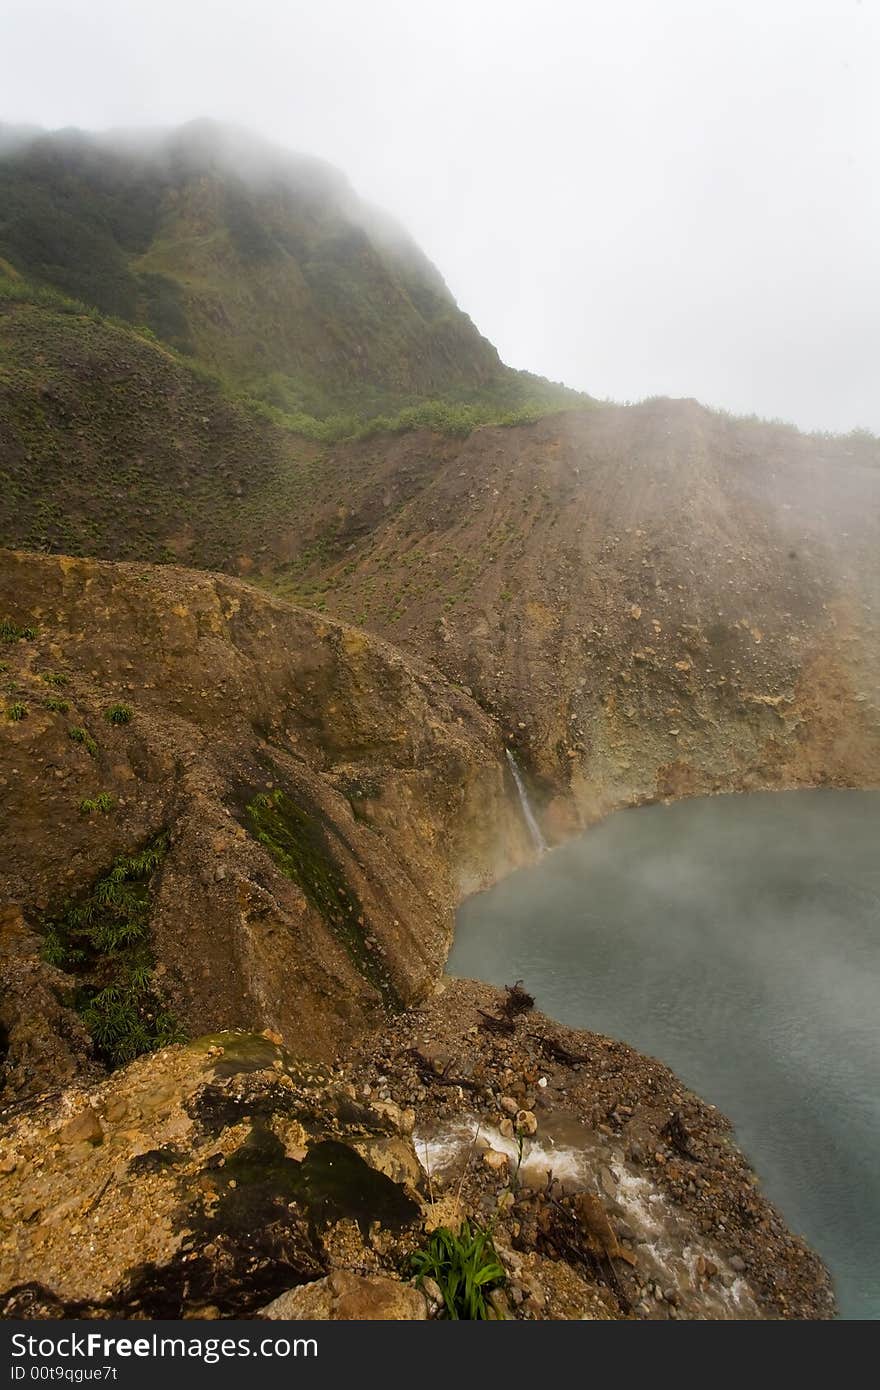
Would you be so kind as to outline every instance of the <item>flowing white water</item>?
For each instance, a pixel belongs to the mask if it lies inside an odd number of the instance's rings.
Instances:
[[[514,755],[510,748],[506,748],[506,755],[518,793],[523,815],[534,845],[539,854],[546,852],[547,846],[537,821],[532,810],[522,775]]]
[[[520,1167],[518,1145],[468,1111],[453,1119],[433,1121],[413,1135],[414,1145],[422,1166],[435,1183],[455,1189],[463,1170],[489,1148],[507,1154],[511,1171],[523,1185],[542,1189],[551,1178],[567,1190],[597,1192],[613,1224],[625,1221],[636,1256],[636,1271],[640,1284],[647,1287],[647,1316],[656,1316],[665,1303],[650,1292],[674,1287],[679,1292],[681,1316],[694,1319],[752,1319],[759,1315],[747,1281],[737,1276],[721,1250],[708,1238],[697,1233],[646,1177],[640,1175],[625,1161],[619,1147],[563,1112],[542,1113],[539,1136],[525,1141]],[[719,1276],[708,1282],[699,1273],[701,1258],[714,1264]]]

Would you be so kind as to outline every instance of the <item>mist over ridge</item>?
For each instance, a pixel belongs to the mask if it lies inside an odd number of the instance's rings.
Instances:
[[[246,10],[158,0],[149,19],[130,4],[94,0],[79,18],[51,0],[15,5],[1,64],[5,119],[53,128],[121,129],[147,123],[171,128],[204,114],[261,132],[283,146],[313,152],[349,174],[367,200],[387,208],[408,228],[505,361],[606,399],[694,396],[710,405],[837,431],[879,426],[871,380],[878,311],[873,249],[879,237],[876,183],[880,22],[874,5],[823,0],[730,6],[631,0],[612,6],[551,0],[539,16],[520,0],[474,6],[378,0],[368,8],[331,0],[319,11],[274,0],[258,0]],[[47,21],[58,39],[36,82],[28,74]]]
[[[523,0],[211,0],[7,0],[0,73],[0,877],[0,1318],[340,1320],[812,1320],[877,1312],[874,1073],[880,775],[880,278],[880,8],[854,0],[549,0],[539,9]]]

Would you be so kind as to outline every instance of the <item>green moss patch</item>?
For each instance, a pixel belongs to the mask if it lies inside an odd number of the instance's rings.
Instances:
[[[317,817],[297,804],[279,788],[257,796],[246,806],[247,824],[254,837],[264,846],[283,873],[300,887],[343,946],[360,974],[378,990],[386,1006],[396,1009],[401,1008],[401,1001],[382,963],[369,949],[359,920],[363,915],[359,901],[346,885],[344,878],[330,851],[325,832]]]
[[[217,1187],[221,1201],[214,1218],[218,1231],[257,1230],[265,1221],[268,1208],[277,1203],[286,1206],[293,1201],[303,1210],[310,1226],[320,1229],[344,1219],[356,1221],[365,1236],[376,1220],[386,1229],[399,1231],[419,1217],[419,1205],[394,1181],[368,1164],[350,1145],[331,1139],[313,1144],[302,1162],[288,1158],[278,1137],[258,1121],[242,1146],[227,1158],[217,1175]]]

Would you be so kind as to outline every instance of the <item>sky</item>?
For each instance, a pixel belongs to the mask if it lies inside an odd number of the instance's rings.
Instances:
[[[633,401],[654,394],[696,397],[707,404],[830,430],[880,427],[880,0],[436,0],[0,0],[0,120],[89,128],[176,124],[202,115],[237,122],[296,150],[321,156],[342,168],[362,195],[397,215],[439,267],[459,302],[509,362],[602,397]]]

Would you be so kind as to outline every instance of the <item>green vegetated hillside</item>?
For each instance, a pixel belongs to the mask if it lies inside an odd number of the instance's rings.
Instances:
[[[14,272],[132,324],[148,326],[160,339],[303,424],[302,418],[350,417],[343,424],[434,402],[453,402],[486,413],[557,404],[575,394],[502,364],[495,349],[458,307],[438,272],[401,228],[358,198],[341,174],[318,160],[287,154],[253,137],[202,120],[165,135],[99,137],[76,131],[35,135],[27,131],[0,141],[0,257]]]
[[[158,561],[185,559],[201,568],[248,569],[250,556],[281,531],[284,517],[295,517],[319,450],[315,444],[273,424],[157,343],[127,328],[75,310],[3,297],[0,290],[0,535],[4,544],[15,547]]]
[[[116,559],[182,560],[197,566],[240,572],[301,569],[317,556],[312,499],[320,493],[323,508],[333,491],[335,445],[348,436],[366,441],[417,429],[432,431],[439,447],[444,437],[467,435],[474,426],[487,421],[514,423],[541,415],[538,405],[508,411],[496,405],[427,400],[390,418],[294,419],[231,387],[209,369],[158,340],[149,328],[136,327],[27,280],[0,261],[0,544]]]

